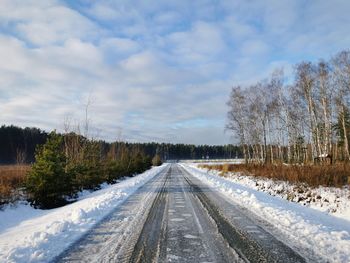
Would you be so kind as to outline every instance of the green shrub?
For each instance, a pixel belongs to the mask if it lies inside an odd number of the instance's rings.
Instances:
[[[54,132],[50,133],[49,138],[45,144],[37,149],[35,157],[36,161],[33,165],[32,169],[28,174],[25,185],[29,198],[29,200],[33,206],[43,208],[50,208],[57,207],[65,203],[66,203],[66,197],[72,194],[72,188],[70,176],[65,171],[65,157],[62,148],[63,138]]]
[[[122,178],[122,169],[120,164],[116,161],[106,161],[104,164],[104,177],[106,182],[110,184],[115,183],[121,176]]]
[[[79,141],[78,145],[64,143],[63,137],[53,132],[50,135],[45,145],[37,149],[36,157],[36,161],[26,180],[26,189],[28,193],[29,200],[33,206],[43,208],[52,208],[67,204],[66,197],[74,197],[79,191],[86,190],[98,190],[103,182],[111,183],[115,183],[119,178],[141,173],[150,168],[152,164],[151,158],[137,149],[130,150],[126,148],[121,150],[118,155],[114,151],[108,156],[104,156],[100,142],[85,140]],[[70,148],[66,148],[68,144]]]
[[[141,152],[138,152],[132,156],[132,168],[131,173],[133,174],[137,173],[136,174],[142,173],[145,169],[145,165],[143,153],[142,155]]]
[[[88,162],[84,162],[79,164],[74,165],[71,169],[70,168],[68,173],[69,173],[72,179],[75,192],[78,192],[82,190],[96,190],[100,188],[99,186],[105,181],[104,170],[101,164],[97,163],[97,164],[90,163]]]
[[[162,162],[161,158],[159,154],[157,154],[153,157],[152,161],[152,165],[155,166],[159,166],[163,163]]]

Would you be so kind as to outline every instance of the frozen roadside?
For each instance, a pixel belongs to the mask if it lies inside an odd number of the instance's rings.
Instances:
[[[105,188],[84,196],[78,201],[60,208],[49,210],[36,210],[28,206],[20,205],[16,208],[7,209],[0,212],[0,262],[46,262],[55,257],[81,236],[100,220],[107,215],[140,187],[164,169],[168,164],[163,164],[162,166],[153,168],[141,174],[113,185],[107,186]],[[24,220],[17,220],[16,224],[11,223],[11,219],[17,216],[22,217]],[[29,216],[23,216],[23,213],[29,213]]]
[[[350,221],[335,217],[323,212],[295,203],[293,203],[278,197],[272,196],[267,193],[262,192],[245,185],[237,183],[213,173],[210,174],[195,167],[195,165],[183,164],[184,168],[193,175],[207,184],[212,187],[228,196],[231,200],[239,204],[265,220],[278,229],[284,239],[290,244],[294,244],[293,247],[302,248],[313,251],[321,257],[330,262],[350,262]]]
[[[292,202],[298,203],[305,206],[324,212],[343,219],[350,220],[350,189],[348,185],[341,188],[320,186],[315,188],[302,183],[294,184],[286,181],[276,180],[248,175],[238,172],[229,172],[222,175],[230,181],[253,189],[267,193],[273,196],[277,196]],[[210,174],[217,175],[221,175],[221,172],[214,169],[212,171],[205,168],[198,168],[198,164],[190,164],[190,165]]]

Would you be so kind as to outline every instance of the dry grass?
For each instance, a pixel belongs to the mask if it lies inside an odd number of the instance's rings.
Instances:
[[[13,202],[19,198],[19,190],[22,186],[26,176],[27,172],[31,169],[31,165],[2,165],[0,168],[0,206],[6,203]]]
[[[239,172],[257,177],[262,177],[271,179],[288,181],[292,183],[305,183],[312,187],[322,186],[337,187],[341,187],[350,184],[350,164],[322,165],[303,165],[305,166],[297,165],[269,165],[247,164],[224,164],[222,165],[201,165],[200,167],[222,171],[223,174],[230,172]]]

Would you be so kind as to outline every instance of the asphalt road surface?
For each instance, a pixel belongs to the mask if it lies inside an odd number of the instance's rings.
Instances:
[[[248,210],[239,206],[239,200],[231,202],[221,194],[205,185],[186,171],[179,164],[171,164],[132,195],[120,206],[62,254],[56,258],[54,262],[279,262],[288,263],[307,262],[301,255],[272,235],[268,228],[268,223],[250,214]]]

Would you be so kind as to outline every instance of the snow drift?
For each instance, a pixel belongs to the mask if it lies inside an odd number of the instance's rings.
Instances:
[[[327,262],[350,262],[350,221],[335,217],[324,212],[307,207],[297,203],[290,202],[281,198],[273,196],[238,183],[234,182],[215,174],[210,174],[195,167],[195,165],[189,165],[183,164],[182,166],[190,173],[210,186],[223,193],[233,201],[246,208],[273,225],[278,231],[283,239],[289,244],[291,244],[294,248],[306,251],[313,251],[317,257]]]
[[[117,184],[105,186],[105,188],[89,194],[82,196],[81,200],[69,205],[60,208],[49,210],[36,210],[26,205],[20,205],[15,208],[10,208],[0,212],[0,262],[46,262],[57,256],[98,222],[107,215],[140,187],[164,169],[168,164],[163,164],[162,166],[153,168],[141,174],[123,181]]]

